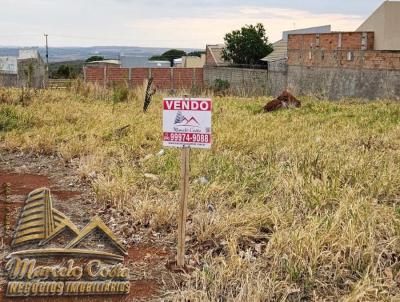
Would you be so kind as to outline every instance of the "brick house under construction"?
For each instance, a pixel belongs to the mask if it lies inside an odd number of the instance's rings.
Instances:
[[[288,36],[288,80],[287,87],[297,93],[303,93],[320,94],[329,98],[338,98],[350,96],[355,96],[371,98],[400,97],[400,19],[400,1],[386,1],[354,32],[336,32],[317,34],[293,34]]]

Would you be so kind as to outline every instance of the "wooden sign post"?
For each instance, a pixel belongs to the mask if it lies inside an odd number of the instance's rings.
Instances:
[[[190,158],[190,147],[183,147],[181,155],[181,194],[179,214],[178,221],[178,241],[177,264],[179,267],[183,267],[185,264],[184,258],[185,256],[185,246],[186,232],[187,210],[188,202],[189,180],[189,172],[190,164],[189,166]]]
[[[167,147],[175,147],[182,148],[181,159],[181,193],[179,214],[178,221],[178,236],[177,259],[177,266],[181,268],[185,267],[185,249],[186,227],[188,202],[189,184],[189,170],[190,148],[200,148],[207,149],[211,148],[211,143],[212,139],[211,132],[211,116],[212,104],[211,99],[189,98],[166,98],[163,102],[164,109],[163,114],[163,145]]]

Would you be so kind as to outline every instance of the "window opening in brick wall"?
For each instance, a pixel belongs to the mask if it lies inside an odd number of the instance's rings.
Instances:
[[[366,32],[364,32],[363,34],[362,32],[361,46],[361,50],[366,50],[367,48],[368,36]]]
[[[347,61],[353,61],[354,59],[354,55],[352,51],[348,51],[350,52],[347,52]]]

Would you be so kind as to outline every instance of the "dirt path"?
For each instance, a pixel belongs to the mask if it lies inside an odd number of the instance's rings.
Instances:
[[[125,259],[125,265],[130,268],[131,288],[129,296],[89,297],[61,298],[56,301],[159,301],[166,291],[173,289],[177,275],[169,271],[166,266],[173,257],[173,247],[148,235],[145,230],[139,230],[135,235],[142,239],[131,244],[132,232],[125,232],[118,227],[122,225],[132,225],[128,214],[114,210],[109,206],[96,204],[96,197],[91,188],[90,184],[81,178],[76,172],[77,170],[73,163],[66,163],[55,157],[48,157],[19,153],[7,153],[0,149],[0,189],[2,193],[0,197],[0,235],[1,239],[0,246],[0,302],[16,301],[53,301],[55,298],[43,299],[45,298],[14,299],[4,298],[4,287],[6,283],[6,276],[4,271],[5,257],[10,251],[10,242],[19,213],[28,193],[35,189],[42,187],[47,187],[51,189],[54,208],[64,213],[80,228],[86,225],[94,215],[99,215],[106,223],[113,220],[113,225],[109,226],[113,231],[128,247],[128,255]]]

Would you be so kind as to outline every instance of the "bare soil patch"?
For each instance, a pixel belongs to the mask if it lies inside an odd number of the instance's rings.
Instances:
[[[149,246],[137,246],[139,247],[135,247],[129,248],[128,253],[128,259],[134,261],[150,261],[151,259],[168,257],[170,254],[168,251],[153,247]]]
[[[41,175],[33,174],[15,173],[11,173],[3,171],[0,171],[0,184],[6,183],[10,185],[13,195],[26,195],[33,190],[42,187],[48,187],[52,190],[52,194],[56,196],[61,200],[66,200],[70,198],[76,196],[81,194],[77,191],[65,190],[59,190],[56,186],[53,190],[53,185],[49,178],[45,176]]]
[[[7,172],[3,171],[0,171],[0,184],[8,183],[11,189],[12,189],[11,193],[14,195],[25,195],[27,194],[36,188],[45,187],[50,187],[50,180],[45,176],[32,174],[14,173]]]

